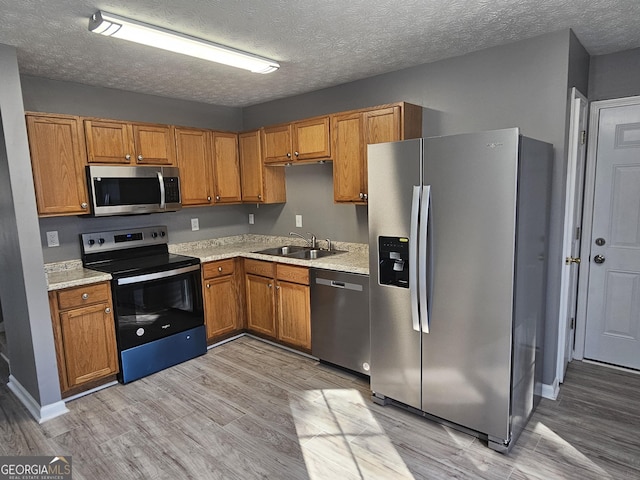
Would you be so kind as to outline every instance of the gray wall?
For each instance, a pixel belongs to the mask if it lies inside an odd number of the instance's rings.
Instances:
[[[551,208],[550,260],[545,351],[544,382],[551,384],[555,378],[560,282],[564,187],[566,176],[566,138],[568,89],[570,80],[586,91],[587,81],[588,56],[568,29],[559,32],[371,78],[307,94],[245,108],[243,112],[245,129],[332,112],[403,100],[426,107],[423,117],[423,136],[431,136],[518,126],[525,135],[554,144],[554,156]],[[287,173],[287,193],[289,199],[296,198],[296,203],[289,201],[285,208],[260,208],[260,219],[250,231],[260,233],[270,225],[269,233],[285,234],[292,228],[294,205],[297,212],[317,212],[317,203],[322,201],[322,216],[312,217],[302,230],[342,240],[367,242],[367,211],[358,207],[331,204],[322,196],[311,195],[318,181],[328,185],[327,174],[317,168],[290,167]],[[357,227],[344,230],[341,225],[357,220]],[[289,181],[295,174],[295,182]]]
[[[640,48],[620,52],[606,55],[595,56],[591,58],[588,97],[590,101],[602,100],[640,95]]]
[[[0,273],[0,294],[5,323],[11,374],[42,407],[61,400],[51,320],[43,264],[43,258],[38,237],[38,225],[34,191],[16,52],[15,48],[0,44],[0,106],[2,133],[0,137]]]
[[[29,111],[82,115],[133,121],[152,122],[213,129],[238,131],[242,130],[242,117],[240,108],[222,107],[113,89],[95,87],[28,76],[22,76],[22,87],[25,109]],[[171,243],[193,241],[248,232],[247,205],[224,206],[186,208],[176,213],[128,217],[89,218],[83,217],[56,217],[40,219],[40,240],[45,263],[80,258],[79,233],[152,225],[168,225]],[[46,231],[58,231],[60,247],[46,247]],[[200,231],[191,232],[191,218],[199,218]]]

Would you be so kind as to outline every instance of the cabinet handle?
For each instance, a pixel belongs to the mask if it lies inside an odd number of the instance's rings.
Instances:
[[[223,268],[222,267],[218,267],[218,271],[221,272],[223,271]]]
[[[137,158],[138,162],[140,162],[144,159],[142,155],[140,153]]]
[[[83,300],[87,300],[89,298],[89,294],[87,293],[83,293],[81,297]]]
[[[288,157],[286,158],[291,158],[291,153],[287,152],[286,156]]]
[[[129,161],[131,159],[131,155],[130,154],[126,154],[125,157],[125,159]]]
[[[294,154],[297,158],[299,156],[299,152],[295,151]]]
[[[212,200],[211,196],[207,196],[207,201],[210,202],[211,202],[211,198]]]
[[[206,285],[206,289],[207,287],[208,289],[212,287],[211,286],[208,282]]]
[[[81,205],[80,205],[82,209],[87,209],[88,205],[86,202],[82,202]]]
[[[258,194],[258,199],[261,200],[262,200],[262,195],[260,194]]]
[[[361,191],[359,194],[359,198],[362,199],[364,198],[364,195]]]
[[[111,313],[111,309],[108,307],[106,308],[105,309],[105,313],[107,314]]]
[[[276,285],[276,290],[279,290],[280,288],[279,284],[277,287]]]
[[[272,288],[273,285],[272,284],[268,284],[268,288]]]
[[[218,195],[216,195],[216,201],[219,201],[221,197]]]
[[[366,202],[368,199],[368,195],[365,193],[364,195],[363,193],[363,197]]]

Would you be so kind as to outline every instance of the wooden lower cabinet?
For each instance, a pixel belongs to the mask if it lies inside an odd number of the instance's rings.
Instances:
[[[82,287],[76,287],[53,292],[49,294],[58,367],[62,396],[69,396],[114,380],[119,370],[110,286],[108,282]]]
[[[242,313],[241,292],[238,279],[240,270],[238,265],[239,259],[228,259],[219,261],[206,263],[202,267],[203,275],[203,294],[207,340],[209,344],[237,333],[243,329]]]
[[[310,351],[311,346],[310,323],[310,297],[308,268],[246,259],[245,264],[246,299],[247,311],[247,327],[248,331],[305,351]]]

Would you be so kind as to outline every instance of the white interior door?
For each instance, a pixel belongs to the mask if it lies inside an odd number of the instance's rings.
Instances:
[[[587,308],[585,347],[585,358],[640,370],[640,105],[629,105],[601,109],[598,126],[595,179]]]
[[[558,362],[557,369],[559,382],[563,381],[567,366],[571,360],[574,344],[575,323],[577,303],[578,279],[580,256],[580,227],[582,219],[582,208],[586,151],[586,135],[588,111],[588,103],[586,98],[573,87],[571,94],[571,110],[565,206],[565,225],[563,245],[563,256],[565,260],[565,265],[562,273],[561,286],[560,320]]]

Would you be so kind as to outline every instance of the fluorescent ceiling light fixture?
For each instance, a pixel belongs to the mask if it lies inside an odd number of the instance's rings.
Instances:
[[[280,65],[272,60],[225,46],[162,28],[101,11],[98,11],[90,17],[89,28],[91,32],[114,37],[165,50],[248,70],[255,73],[269,73],[278,69]]]

